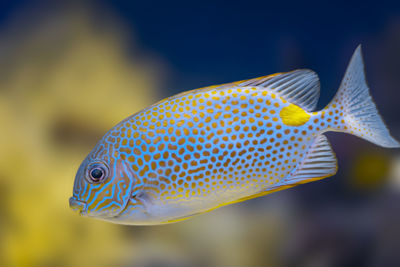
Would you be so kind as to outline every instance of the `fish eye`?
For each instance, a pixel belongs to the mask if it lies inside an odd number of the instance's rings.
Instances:
[[[87,171],[87,177],[89,182],[92,183],[100,183],[104,181],[107,178],[108,174],[108,169],[104,164],[100,163],[95,163],[88,166]]]

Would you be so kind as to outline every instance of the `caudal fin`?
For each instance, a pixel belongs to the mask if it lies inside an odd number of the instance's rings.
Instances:
[[[353,55],[337,93],[332,101],[325,110],[327,113],[334,115],[342,114],[342,117],[336,117],[336,122],[333,126],[334,130],[342,131],[353,134],[369,141],[377,145],[384,147],[400,147],[399,142],[394,139],[390,134],[377,110],[376,106],[373,101],[369,93],[369,88],[366,82],[364,71],[364,66],[361,51],[361,46],[358,46]]]

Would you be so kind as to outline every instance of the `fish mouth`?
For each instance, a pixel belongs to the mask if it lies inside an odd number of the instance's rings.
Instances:
[[[86,211],[87,205],[85,202],[81,201],[78,200],[73,197],[72,196],[69,200],[69,204],[71,209],[77,212],[82,215],[85,215]]]

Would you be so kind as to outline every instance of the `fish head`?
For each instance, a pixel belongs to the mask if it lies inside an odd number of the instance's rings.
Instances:
[[[85,159],[81,164],[76,174],[73,191],[73,195],[69,201],[70,207],[84,216],[93,217],[106,220],[112,219],[120,214],[125,208],[130,200],[135,183],[136,176],[130,168],[117,152],[114,145],[104,141],[100,141],[89,155]]]

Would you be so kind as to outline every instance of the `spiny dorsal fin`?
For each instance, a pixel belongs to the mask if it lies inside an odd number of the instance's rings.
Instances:
[[[336,157],[326,137],[322,134],[317,137],[307,153],[307,154],[296,170],[288,177],[285,183],[286,185],[293,184],[304,183],[324,178],[335,174],[337,170],[337,162]]]
[[[288,101],[301,107],[307,111],[313,111],[316,107],[319,98],[320,90],[320,85],[318,75],[311,70],[305,69],[301,69],[285,73],[281,73],[248,80],[237,82],[237,86],[256,86],[266,88],[266,89],[276,93],[280,96]]]
[[[204,87],[178,94],[170,98],[171,99],[177,98],[192,93],[223,89],[231,87],[241,87],[248,86],[264,88],[275,93],[288,101],[299,106],[309,112],[314,110],[318,102],[320,91],[320,85],[318,75],[311,70],[301,69],[285,73],[279,73],[261,77],[229,83]]]

